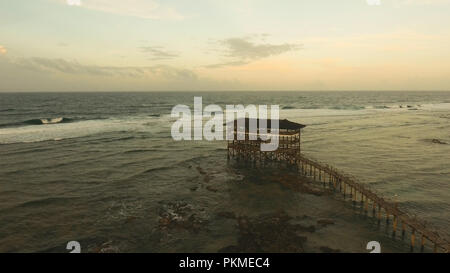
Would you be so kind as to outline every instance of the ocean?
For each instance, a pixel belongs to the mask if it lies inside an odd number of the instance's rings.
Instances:
[[[330,193],[312,194],[289,187],[297,179],[294,170],[274,165],[264,169],[252,168],[232,160],[227,161],[226,141],[174,141],[171,136],[171,109],[178,104],[193,105],[195,96],[202,96],[204,105],[217,104],[223,107],[228,104],[280,105],[280,118],[308,125],[302,132],[302,151],[309,157],[325,162],[351,174],[384,196],[395,199],[400,207],[428,222],[443,234],[449,237],[450,215],[450,92],[223,92],[73,93],[0,93],[0,252],[70,252],[66,248],[68,241],[79,241],[83,252],[224,252],[228,251],[311,252],[368,252],[365,245],[370,241],[380,241],[383,252],[409,252],[408,240],[392,237],[387,227],[374,224],[374,220],[337,194]]]

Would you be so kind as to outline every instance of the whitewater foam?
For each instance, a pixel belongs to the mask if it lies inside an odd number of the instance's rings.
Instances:
[[[60,118],[46,119],[40,119],[43,125],[44,124],[55,124],[60,123],[64,121],[64,118],[62,117],[58,117]]]
[[[47,141],[58,141],[66,139],[77,138],[101,133],[130,131],[137,132],[154,132],[162,130],[168,123],[153,117],[146,118],[135,118],[113,119],[91,120],[72,122],[63,122],[64,118],[51,119],[43,121],[48,123],[37,124],[18,127],[10,127],[0,129],[0,144],[29,143]]]

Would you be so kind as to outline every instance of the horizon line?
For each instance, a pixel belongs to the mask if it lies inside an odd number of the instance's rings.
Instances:
[[[134,90],[130,91],[116,90],[108,90],[92,91],[94,90],[86,91],[82,90],[72,91],[27,91],[0,91],[0,94],[23,93],[185,93],[200,92],[204,93],[225,92],[450,92],[450,90]]]

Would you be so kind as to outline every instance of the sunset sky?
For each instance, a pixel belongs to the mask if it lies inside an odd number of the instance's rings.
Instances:
[[[450,90],[450,0],[380,0],[309,0],[109,0],[0,0],[0,91],[100,91],[229,90]]]

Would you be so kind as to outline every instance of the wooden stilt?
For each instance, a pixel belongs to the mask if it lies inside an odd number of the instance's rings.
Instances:
[[[411,236],[411,248],[412,252],[414,250],[415,242],[415,231],[413,228]]]
[[[397,216],[394,216],[393,225],[393,236],[395,236],[397,228],[398,221]]]
[[[421,240],[421,252],[425,251],[424,250],[425,244],[425,237],[422,233]]]
[[[381,207],[382,206],[378,205],[378,225],[380,223],[381,219]]]

